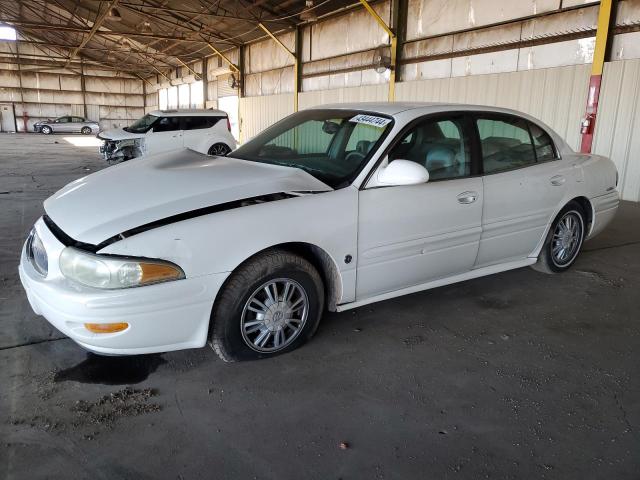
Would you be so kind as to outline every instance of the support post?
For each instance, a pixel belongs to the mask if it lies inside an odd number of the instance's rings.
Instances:
[[[395,101],[395,89],[398,43],[397,36],[394,32],[370,5],[367,0],[360,0],[360,2],[368,12],[385,31],[389,35],[390,41],[390,69],[389,88],[388,101]]]
[[[595,47],[588,93],[585,115],[582,121],[581,130],[582,137],[581,142],[581,153],[591,153],[596,121],[604,63],[609,49],[612,14],[615,0],[601,0],[599,10]]]
[[[261,23],[258,23],[259,27],[270,37],[286,52],[293,58],[294,62],[294,112],[298,112],[298,94],[299,86],[298,88],[299,68],[299,60],[297,52],[295,53],[288,49],[268,28]]]
[[[202,83],[202,90],[203,108],[207,109],[208,91],[208,61],[206,57],[203,57],[202,62],[202,73],[201,77]]]
[[[88,113],[86,99],[86,88],[85,84],[84,65],[84,61],[85,60],[81,59],[81,87],[83,102],[83,111],[84,119],[87,120]]]

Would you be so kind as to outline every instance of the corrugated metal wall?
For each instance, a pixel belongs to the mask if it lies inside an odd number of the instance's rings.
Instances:
[[[239,102],[241,138],[245,141],[251,138],[264,129],[277,121],[293,112],[293,94],[280,94],[282,95],[261,96],[241,98]]]
[[[608,63],[605,65],[593,151],[612,158],[616,164],[619,172],[619,186],[624,200],[640,201],[640,60],[628,60]]]
[[[590,68],[589,64],[575,66],[485,75],[425,80],[399,83],[396,87],[396,99],[407,101],[429,101],[463,103],[489,105],[511,108],[528,113],[542,120],[563,136],[572,147],[577,148],[580,140],[579,123],[584,112]]]

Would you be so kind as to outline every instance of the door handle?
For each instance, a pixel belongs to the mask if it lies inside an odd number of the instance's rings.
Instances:
[[[566,181],[566,179],[564,176],[560,175],[557,175],[550,178],[550,183],[554,186],[559,186],[563,185]]]
[[[462,193],[457,196],[458,202],[461,204],[470,204],[476,201],[478,197],[478,196],[477,192],[468,191]]]

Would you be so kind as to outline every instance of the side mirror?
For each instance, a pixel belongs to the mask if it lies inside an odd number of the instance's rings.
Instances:
[[[390,162],[387,167],[381,169],[378,173],[377,180],[380,185],[389,186],[416,185],[428,182],[429,178],[429,174],[426,168],[413,161],[397,159]]]

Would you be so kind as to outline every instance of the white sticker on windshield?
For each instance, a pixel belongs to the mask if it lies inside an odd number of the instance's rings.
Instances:
[[[363,114],[359,114],[349,120],[352,122],[360,123],[382,128],[389,124],[391,121],[391,119],[383,117],[380,117],[372,115]]]

